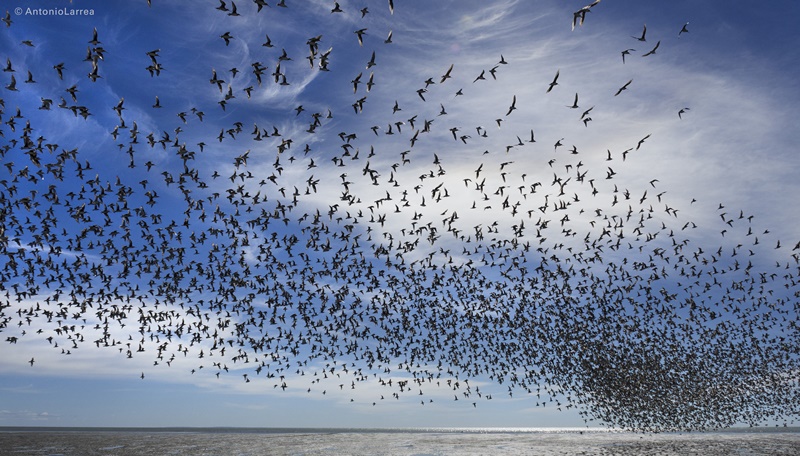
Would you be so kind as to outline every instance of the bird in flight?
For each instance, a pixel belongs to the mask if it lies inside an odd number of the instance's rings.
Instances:
[[[648,52],[647,53],[642,55],[642,57],[646,57],[652,55],[656,53],[656,51],[660,45],[660,41],[658,41],[653,49]]]
[[[625,63],[625,59],[626,55],[631,55],[629,54],[633,51],[635,51],[635,49],[628,49],[621,51],[621,53],[623,64]]]
[[[517,109],[515,105],[516,105],[516,95],[514,95],[512,101],[512,102],[506,114],[506,116],[510,115],[513,110]]]
[[[454,64],[451,64],[443,76],[441,77],[440,84],[445,82],[448,79],[452,77],[451,74],[452,71],[454,67]]]
[[[567,107],[574,109],[575,109],[579,108],[578,103],[578,93],[576,92],[574,99],[574,101],[572,105],[568,105]]]
[[[625,90],[627,90],[628,86],[632,83],[632,79],[631,79],[618,89],[614,96],[617,96]]]
[[[357,36],[358,41],[360,46],[363,46],[363,37],[366,33],[367,28],[363,28],[355,31],[354,32]]]
[[[548,93],[552,90],[554,86],[558,85],[557,79],[558,80],[560,74],[560,70],[557,70],[557,72],[554,78],[550,84],[546,92],[547,93]]]
[[[645,24],[642,31],[641,36],[637,37],[638,36],[632,36],[632,38],[636,39],[639,41],[645,42],[646,40],[646,35],[647,29],[646,24]]]
[[[595,0],[594,2],[588,5],[583,7],[577,11],[573,13],[572,30],[574,31],[576,25],[582,26],[585,20],[586,13],[590,12],[592,8],[598,4],[602,0]]]
[[[12,73],[11,78],[11,80],[9,84],[5,86],[6,89],[12,91],[18,91],[18,89],[16,87],[16,80],[14,75]]]
[[[225,32],[224,34],[220,35],[220,39],[221,37],[225,42],[225,43],[227,47],[230,43],[230,39],[231,40],[235,38],[229,33],[231,32]]]

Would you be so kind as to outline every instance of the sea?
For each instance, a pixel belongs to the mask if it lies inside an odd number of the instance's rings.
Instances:
[[[735,428],[712,432],[666,433],[647,434],[588,428],[440,428],[382,429],[250,428],[78,428],[0,427],[0,455],[94,456],[167,455],[407,455],[421,456],[436,455],[771,455],[800,455],[800,427],[761,428]]]

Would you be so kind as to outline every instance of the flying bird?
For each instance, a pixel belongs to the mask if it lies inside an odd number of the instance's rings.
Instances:
[[[363,28],[355,31],[354,32],[357,36],[358,41],[360,46],[363,46],[363,37],[366,33],[367,28]]]
[[[636,150],[640,150],[639,149],[648,138],[652,135],[648,134],[640,140],[638,142],[636,148]]]
[[[551,83],[550,83],[546,93],[548,93],[552,90],[554,86],[558,85],[557,79],[558,80],[560,74],[560,70],[557,70],[557,72]]]
[[[633,51],[635,51],[635,49],[628,49],[621,51],[621,53],[623,64],[625,63],[625,56],[630,54]]]
[[[627,90],[628,86],[632,83],[632,79],[631,79],[618,89],[614,96],[617,96],[625,90]]]
[[[93,30],[93,36],[89,43],[96,46],[97,45],[101,43],[98,38],[98,32],[96,26]]]
[[[53,67],[57,72],[59,79],[63,80],[64,63],[63,62],[53,66]]]
[[[514,111],[516,108],[516,95],[514,95],[512,99],[512,102],[506,114],[506,116],[510,115],[512,111]]]
[[[5,86],[6,89],[12,91],[18,91],[18,89],[16,87],[16,80],[13,74],[11,76],[11,80],[9,84]]]
[[[224,34],[220,35],[220,39],[221,37],[225,42],[225,43],[227,47],[230,43],[230,39],[231,40],[235,38],[229,33],[231,32],[225,32]]]
[[[445,82],[447,79],[451,78],[451,73],[453,69],[454,65],[455,64],[451,64],[445,73],[441,78],[440,80],[440,84]]]
[[[572,105],[568,105],[567,107],[575,109],[579,108],[578,103],[578,93],[576,92],[574,99],[574,101]]]
[[[637,37],[638,36],[632,36],[632,38],[634,38],[638,40],[639,41],[645,42],[646,40],[646,35],[647,29],[646,24],[645,24],[642,31],[641,36]]]
[[[660,45],[660,41],[658,41],[653,49],[648,52],[647,53],[642,55],[642,57],[646,57],[652,55],[656,53],[656,51]]]
[[[592,8],[598,4],[602,0],[595,0],[594,2],[588,5],[583,7],[577,11],[573,13],[572,30],[574,31],[576,25],[583,25],[585,19],[586,13],[590,12]]]

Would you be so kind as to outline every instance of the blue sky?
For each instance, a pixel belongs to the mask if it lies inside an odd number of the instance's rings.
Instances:
[[[631,225],[624,229],[631,251],[604,250],[609,265],[652,261],[654,244],[669,249],[666,231],[685,237],[689,251],[753,251],[748,259],[716,255],[720,272],[740,260],[779,278],[769,299],[787,298],[776,309],[767,332],[797,344],[797,333],[781,317],[796,317],[798,223],[800,219],[796,115],[800,36],[792,24],[800,8],[793,2],[644,2],[603,0],[572,30],[573,15],[585,1],[397,1],[392,15],[385,0],[339,1],[343,12],[332,14],[333,0],[287,0],[285,9],[273,3],[258,14],[254,2],[235,1],[240,17],[216,9],[220,1],[185,2],[168,0],[117,2],[55,0],[5,4],[13,24],[0,26],[0,50],[16,71],[0,74],[4,87],[15,77],[17,91],[2,89],[4,146],[30,121],[33,137],[78,153],[78,161],[93,165],[83,178],[18,184],[22,194],[35,187],[40,201],[51,183],[64,201],[94,177],[114,189],[117,178],[134,190],[127,201],[181,225],[186,204],[178,185],[165,182],[162,171],[178,180],[184,165],[173,144],[176,139],[195,155],[187,161],[207,187],[192,186],[192,199],[221,194],[203,207],[210,222],[216,207],[244,222],[253,217],[226,198],[229,189],[265,196],[266,210],[297,199],[277,237],[297,235],[309,264],[333,258],[298,218],[317,213],[333,227],[361,212],[361,225],[351,229],[377,271],[387,258],[375,259],[369,243],[395,246],[419,237],[421,246],[402,256],[409,265],[456,263],[467,268],[481,256],[467,254],[474,246],[443,231],[449,222],[472,240],[480,230],[487,242],[539,242],[532,234],[543,219],[551,218],[542,247],[581,249],[584,236],[598,237],[605,223],[644,209],[665,232],[653,245]],[[1,288],[9,294],[0,348],[0,426],[221,426],[404,427],[427,426],[565,427],[586,425],[574,408],[558,411],[545,393],[541,399],[482,375],[470,376],[468,384],[484,393],[455,401],[448,373],[396,399],[378,379],[410,380],[406,370],[367,369],[363,361],[345,353],[340,360],[356,367],[316,383],[327,363],[305,344],[286,371],[288,389],[223,355],[198,360],[198,352],[210,353],[213,341],[202,340],[167,364],[153,365],[158,342],[145,337],[146,350],[129,359],[116,348],[96,349],[94,325],[102,322],[91,309],[69,324],[85,325],[85,340],[66,357],[60,350],[74,345],[64,336],[58,349],[45,339],[57,326],[39,315],[30,325],[16,312],[39,304],[54,290],[39,289],[31,297],[14,295],[29,285],[17,276]],[[418,287],[389,287],[360,291],[365,300],[391,295],[429,299],[428,322],[449,313],[465,318],[467,307]],[[462,332],[457,341],[493,349],[495,343],[526,340],[515,324],[498,318],[495,330]],[[527,282],[502,279],[507,267],[485,265],[479,269],[492,284],[470,298],[500,293]],[[133,309],[125,325],[111,321],[112,338],[137,345],[141,337]],[[230,270],[259,270],[259,242],[254,237]],[[11,253],[39,251],[30,232],[20,232],[5,250],[1,262],[8,264]],[[22,168],[26,155],[14,148],[2,158],[6,183]],[[107,264],[102,248],[88,248],[92,234],[81,242],[90,264]],[[162,298],[158,305],[189,323],[199,317]],[[431,221],[442,235],[433,243],[410,231]],[[85,228],[58,208],[62,228],[72,236]],[[680,276],[656,282],[668,293],[686,293]],[[189,257],[210,270],[221,266],[207,259],[208,244]],[[88,9],[90,15],[47,14],[36,8]],[[95,83],[86,52],[102,47]],[[57,243],[69,262],[81,255],[65,238]],[[335,292],[343,283],[330,275],[313,286]],[[68,106],[86,106],[92,114],[86,119],[58,106],[62,98]],[[123,269],[117,257],[105,266],[119,286]],[[221,224],[191,219],[197,237]],[[528,360],[552,359],[555,344],[537,346],[545,355],[526,354]],[[321,36],[313,66],[308,64],[308,39]],[[142,294],[140,311],[156,308],[155,296]],[[299,259],[275,250],[271,261],[288,264]],[[329,71],[319,71],[319,55],[330,50]],[[504,375],[524,374],[534,366],[522,362]],[[261,86],[253,73],[254,61],[266,67]],[[211,303],[213,291],[194,292],[192,299]],[[742,276],[739,272],[716,276],[728,286]],[[16,226],[32,215],[16,205]],[[569,200],[563,213],[539,210]],[[163,71],[150,76],[153,50]],[[753,246],[751,239],[740,212],[761,241]],[[583,166],[593,185],[575,182]],[[97,277],[87,276],[90,290],[104,289]],[[531,271],[547,255],[530,254]],[[278,63],[288,86],[273,80]],[[713,302],[723,292],[712,289],[702,295]],[[279,349],[250,357],[288,356]],[[230,307],[232,323],[249,324]],[[524,219],[528,237],[513,235]],[[6,123],[19,106],[15,131]],[[279,267],[279,283],[295,280]],[[39,109],[44,97],[54,101],[51,110]],[[230,372],[220,374],[213,362],[226,363]],[[125,126],[112,108],[122,103]],[[377,172],[376,185],[364,171],[367,166]],[[565,176],[563,196],[553,177]],[[565,393],[554,388],[553,398],[565,403]],[[421,339],[433,331],[422,319]],[[129,144],[135,121],[139,144]],[[353,31],[366,28],[362,46]],[[52,67],[64,62],[63,80]],[[234,158],[247,156],[247,166],[237,166]],[[536,181],[539,193],[522,195]],[[511,295],[499,294],[504,304],[515,303]],[[320,301],[309,297],[305,305],[318,308]],[[65,89],[78,87],[74,103]],[[744,318],[727,313],[732,326]],[[430,130],[411,137],[432,119]],[[473,188],[485,176],[485,192]],[[156,192],[152,209],[145,191]],[[608,217],[592,220],[596,209]],[[646,24],[646,42],[637,40]],[[96,28],[100,44],[90,44]],[[37,83],[25,83],[29,70]],[[456,285],[436,290],[459,292]],[[275,47],[262,46],[268,35]]]

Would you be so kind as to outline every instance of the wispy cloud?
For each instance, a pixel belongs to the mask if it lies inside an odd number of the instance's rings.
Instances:
[[[28,424],[35,424],[39,425],[59,421],[60,417],[57,415],[53,415],[45,411],[38,412],[27,410],[0,410],[0,422],[13,425]]]

